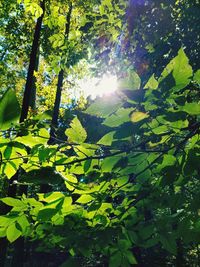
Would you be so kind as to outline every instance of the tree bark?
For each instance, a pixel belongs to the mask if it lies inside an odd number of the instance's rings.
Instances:
[[[51,124],[50,134],[50,138],[48,143],[50,144],[54,143],[56,135],[56,128],[58,125],[59,110],[60,106],[62,90],[64,77],[64,71],[62,67],[58,75],[58,80],[57,87],[56,96],[54,104],[53,114]],[[70,22],[72,10],[72,3],[70,3],[69,8],[68,14],[67,15],[67,19],[65,33],[66,38],[68,41],[68,38],[70,30]]]
[[[45,8],[45,0],[42,1],[44,2],[41,2],[41,7],[43,10],[43,14],[38,18],[35,29],[33,41],[31,50],[29,66],[28,71],[25,88],[22,106],[21,116],[20,118],[20,122],[22,122],[27,118],[28,114],[28,109],[29,111],[31,97],[34,80],[34,71],[36,67],[37,59],[37,53],[39,50],[39,42],[41,29],[42,25],[42,21],[44,16]]]
[[[36,79],[33,73],[33,81],[31,93],[30,98],[30,104],[29,104],[32,110],[35,111],[36,109]],[[35,71],[38,71],[39,63],[39,48],[38,46],[38,51],[36,57]]]

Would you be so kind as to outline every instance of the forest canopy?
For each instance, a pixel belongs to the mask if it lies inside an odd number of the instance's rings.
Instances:
[[[200,94],[200,55],[199,51],[200,39],[200,0],[82,0],[0,0],[0,182],[0,266],[11,267],[19,266],[102,267],[121,267],[200,266],[200,169],[199,165],[200,155]],[[88,90],[89,86],[85,81],[93,81],[97,84],[91,85],[89,93],[85,93],[81,84]],[[100,90],[99,83],[103,89],[103,96]]]

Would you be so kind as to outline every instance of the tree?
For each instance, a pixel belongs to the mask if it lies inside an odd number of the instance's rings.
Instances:
[[[14,249],[17,254],[17,243],[23,236],[26,255],[25,263],[22,259],[17,264],[46,265],[51,260],[53,266],[133,266],[186,266],[191,259],[191,254],[195,255],[194,266],[198,266],[199,230],[199,178],[199,102],[200,70],[193,70],[184,48],[180,48],[175,56],[165,67],[158,65],[159,71],[153,74],[148,80],[145,74],[140,76],[134,70],[131,57],[124,55],[125,61],[116,66],[116,46],[120,44],[120,28],[126,26],[120,7],[127,4],[123,1],[103,1],[94,5],[89,0],[84,6],[78,2],[71,11],[68,1],[45,2],[45,13],[42,13],[38,2],[25,1],[22,7],[34,17],[40,18],[44,15],[41,36],[40,64],[51,67],[43,71],[48,78],[52,73],[60,76],[59,99],[65,71],[75,68],[85,52],[90,51],[95,47],[95,51],[89,60],[95,60],[98,67],[102,63],[99,72],[103,73],[105,54],[108,59],[106,69],[110,68],[119,73],[120,65],[123,69],[119,76],[119,90],[111,96],[96,99],[89,102],[86,110],[80,111],[69,109],[69,122],[64,131],[64,138],[57,132],[56,139],[58,143],[49,143],[51,122],[46,114],[38,114],[26,117],[18,123],[21,111],[15,91],[8,89],[2,96],[0,102],[0,126],[1,130],[0,151],[1,181],[10,181],[17,186],[16,196],[7,194],[4,188],[0,203],[7,207],[7,211],[0,218],[0,237],[7,239],[11,245],[8,250],[8,254]],[[57,125],[60,102],[57,101],[56,120]],[[42,185],[46,186],[48,192],[39,192]],[[36,56],[31,76],[33,88],[33,71],[36,65]],[[25,186],[28,190],[21,193],[19,189]],[[88,51],[86,47],[87,41],[91,41]],[[78,11],[84,17],[78,18]],[[69,53],[68,58],[64,57],[65,52]],[[94,137],[94,130],[100,129]],[[67,24],[64,14],[68,14]],[[17,174],[18,178],[13,181],[13,177]],[[59,123],[64,127],[61,117]],[[72,29],[71,33],[69,29],[70,22]],[[86,6],[90,10],[86,14]],[[3,15],[3,23],[7,15]],[[104,27],[109,30],[104,33]],[[25,103],[30,103],[30,97]],[[62,34],[65,29],[66,37]]]

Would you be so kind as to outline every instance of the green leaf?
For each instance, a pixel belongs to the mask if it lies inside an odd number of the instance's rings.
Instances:
[[[152,132],[158,135],[166,132],[169,131],[169,127],[166,125],[163,125],[159,126],[155,128],[152,129]]]
[[[195,103],[196,102],[192,103],[187,103],[182,107],[180,107],[181,110],[186,112],[191,115],[199,115],[200,113],[200,105],[199,103]]]
[[[18,214],[14,216],[4,215],[5,216],[0,216],[0,227],[5,227],[9,226],[9,225],[17,220],[18,216]]]
[[[153,74],[148,81],[144,87],[144,89],[157,89],[158,85],[158,81],[155,79],[154,74]]]
[[[112,254],[109,260],[109,267],[119,267],[121,266],[122,256],[121,252],[117,252],[113,254]]]
[[[28,135],[20,137],[17,137],[15,140],[31,148],[37,145],[42,144],[42,145],[46,144],[49,139],[50,136],[48,130],[44,128],[41,128],[38,132],[37,136],[30,133]]]
[[[122,105],[122,100],[118,96],[114,95],[113,96],[101,98],[96,99],[86,110],[85,113],[99,117],[105,118],[114,112],[116,112]]]
[[[60,192],[48,192],[50,193],[43,194],[39,193],[38,195],[39,199],[39,201],[43,201],[49,203],[59,199],[64,198],[64,194]]]
[[[6,232],[7,238],[9,241],[10,242],[12,243],[13,242],[21,236],[21,232],[20,230],[16,228],[16,223],[13,223],[9,226],[8,227]]]
[[[92,160],[90,159],[88,160],[86,160],[84,164],[84,172],[87,173],[91,166]]]
[[[63,263],[62,264],[60,267],[80,267],[80,260],[75,258],[71,258],[69,259]]]
[[[3,96],[0,101],[0,129],[2,130],[6,130],[12,126],[12,124],[18,122],[19,120],[21,110],[14,91],[10,89],[8,90],[7,90]]]
[[[70,124],[70,128],[65,131],[66,136],[67,135],[69,143],[78,143],[78,144],[82,143],[86,140],[87,136],[87,134],[85,130],[81,124],[77,117],[75,117]]]
[[[26,215],[24,215],[20,216],[17,220],[17,224],[18,223],[20,227],[22,232],[25,233],[30,224],[29,223],[28,219],[27,219]]]
[[[175,255],[176,255],[177,251],[177,248],[175,239],[173,235],[163,236],[164,235],[160,236],[160,240],[164,248],[165,249],[171,253]]]
[[[66,180],[67,181],[68,181],[72,183],[76,184],[78,181],[75,175],[73,174],[66,174],[66,178],[65,176]]]
[[[165,154],[167,155],[164,155],[163,159],[163,163],[161,164],[164,164],[166,166],[173,166],[175,164],[176,160],[177,160],[175,156],[169,154]]]
[[[115,113],[108,117],[104,120],[103,124],[110,127],[116,127],[124,123],[129,121],[130,119],[129,120],[129,115],[133,110],[133,108],[129,108],[125,109],[126,108],[122,108],[118,109]]]
[[[108,133],[101,138],[97,143],[98,144],[104,145],[107,146],[111,146],[111,145],[113,141],[114,134],[117,132],[114,131],[112,131]]]
[[[154,227],[151,225],[147,225],[149,226],[145,226],[141,227],[141,231],[140,229],[139,234],[142,238],[143,239],[145,240],[149,238],[154,232]]]
[[[7,159],[7,161],[10,157],[12,153],[12,147],[9,143],[6,147],[6,149],[5,149],[3,154],[5,159]]]
[[[131,247],[131,242],[127,239],[120,239],[118,242],[118,246],[121,251],[125,251],[129,248]]]
[[[150,116],[146,113],[137,111],[135,113],[134,111],[131,115],[131,121],[135,123],[136,122],[138,122],[144,119],[149,117]]]
[[[178,55],[173,59],[170,62],[166,67],[162,73],[161,75],[161,79],[158,81],[162,81],[165,78],[172,72],[174,78],[176,83],[176,85],[174,88],[175,90],[179,90],[183,88],[188,85],[190,81],[193,74],[193,72],[192,68],[189,64],[189,62],[188,58],[185,53],[183,49],[182,48],[178,51]]]
[[[124,254],[127,258],[130,264],[137,264],[137,262],[134,256],[131,251],[127,250]]]
[[[130,68],[127,72],[127,76],[125,78],[119,79],[119,88],[122,90],[136,90],[140,89],[141,82],[140,78],[136,72],[132,69]]]
[[[17,172],[18,166],[15,165],[15,163],[10,161],[3,165],[3,172],[7,177],[8,179],[12,178],[15,173]]]
[[[81,195],[81,197],[76,200],[76,202],[81,204],[85,204],[93,200],[94,198],[92,196],[88,195],[84,194],[86,195]]]
[[[22,201],[11,197],[6,197],[1,199],[0,199],[2,202],[9,206],[18,207],[24,207],[25,205]]]
[[[194,75],[193,80],[199,84],[200,84],[200,69],[196,71]]]
[[[41,209],[38,213],[37,219],[46,222],[44,221],[49,221],[58,211],[57,209],[53,208],[45,208]]]
[[[102,171],[105,172],[111,172],[114,167],[118,161],[123,157],[121,156],[111,156],[113,157],[108,157],[103,160],[102,163]]]

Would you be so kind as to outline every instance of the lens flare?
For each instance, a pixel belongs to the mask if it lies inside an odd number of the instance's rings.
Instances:
[[[94,78],[81,80],[79,84],[79,87],[85,96],[89,96],[94,99],[95,98],[98,96],[108,95],[112,93],[117,90],[118,85],[117,82],[117,77],[114,75],[109,74],[105,74],[101,77],[103,78]]]

